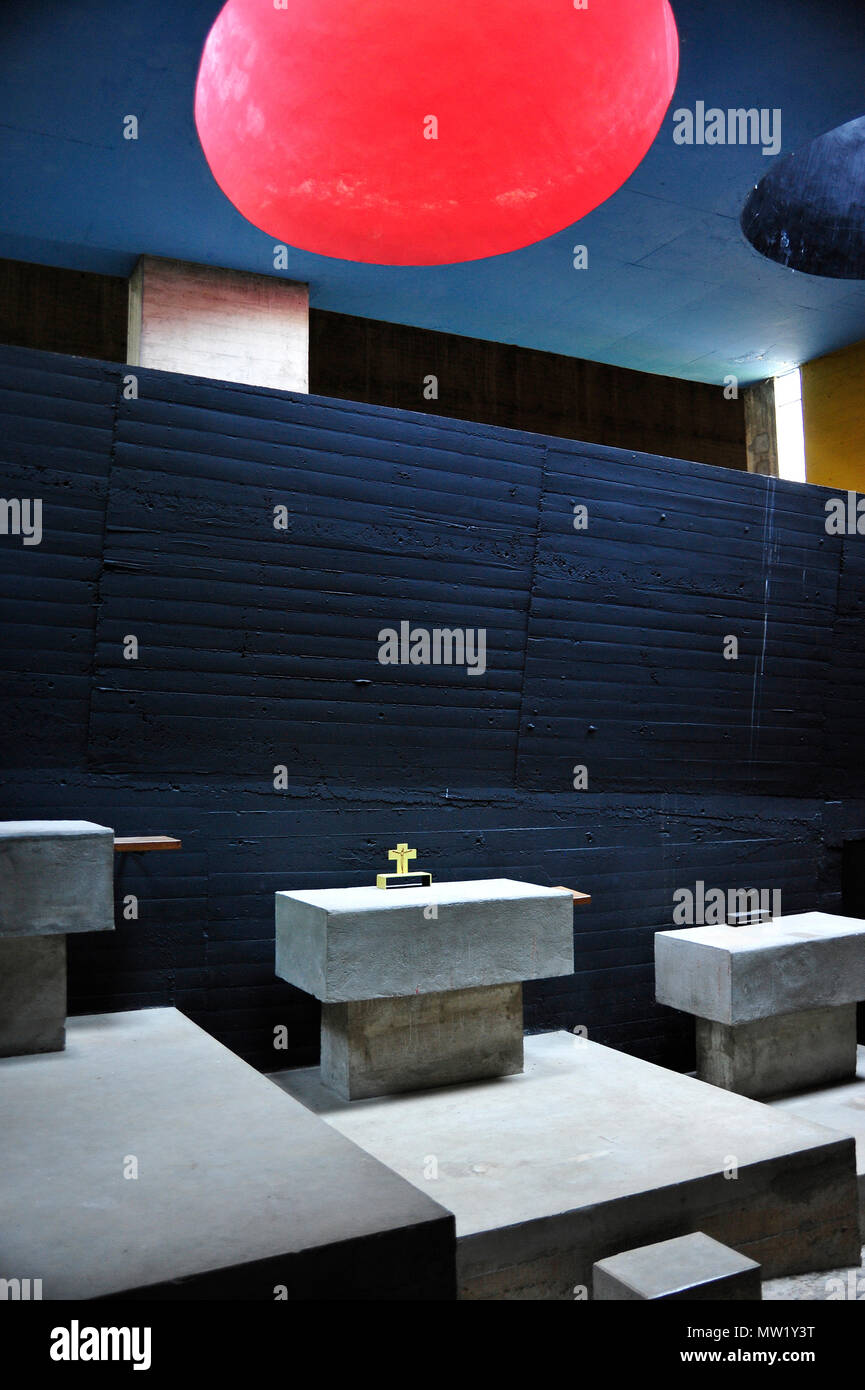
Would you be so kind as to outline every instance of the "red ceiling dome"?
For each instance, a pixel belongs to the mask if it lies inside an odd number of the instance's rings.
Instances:
[[[615,192],[641,162],[661,125],[676,83],[679,39],[668,0],[588,0],[584,9],[571,0],[286,0],[228,0],[209,33],[200,63],[195,100],[195,122],[212,174],[229,199],[249,221],[282,243],[334,257],[393,265],[446,263],[502,254],[546,237],[578,220]]]

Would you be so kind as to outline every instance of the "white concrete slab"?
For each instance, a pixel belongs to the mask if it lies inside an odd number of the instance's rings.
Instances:
[[[590,1288],[593,1263],[623,1250],[701,1230],[762,1264],[765,1277],[856,1262],[860,1246],[853,1142],[797,1117],[559,1031],[525,1039],[525,1072],[514,1076],[419,1093],[346,1103],[327,1091],[314,1068],[283,1072],[271,1078],[343,1133],[455,1213],[461,1298],[574,1298],[574,1287]]]
[[[70,1019],[65,1052],[0,1061],[0,1278],[42,1278],[44,1299],[88,1299],[157,1289],[160,1297],[222,1297],[272,1300],[277,1285],[286,1285],[290,1297],[375,1298],[447,1297],[454,1281],[452,1219],[433,1200],[337,1133],[173,1009],[159,1009]],[[138,1177],[126,1177],[134,1159]]]
[[[865,999],[865,921],[818,912],[808,912],[750,926],[706,926],[659,932],[655,937],[656,997],[660,1003],[724,1024],[736,1024],[802,1010],[849,1004]]]
[[[374,886],[276,893],[276,974],[327,1003],[413,995],[553,977],[573,973],[573,899],[570,890],[529,884],[507,879],[435,883],[427,887],[386,890]]]

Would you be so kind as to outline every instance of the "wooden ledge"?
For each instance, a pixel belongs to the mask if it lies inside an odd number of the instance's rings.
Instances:
[[[561,891],[571,892],[574,904],[579,904],[588,903],[592,900],[590,895],[576,890],[572,890],[562,885],[555,886]]]
[[[138,852],[172,850],[180,850],[182,841],[169,836],[139,836],[137,837],[115,837],[114,846],[116,852]]]

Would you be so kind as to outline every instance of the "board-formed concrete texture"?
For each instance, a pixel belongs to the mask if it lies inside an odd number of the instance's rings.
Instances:
[[[0,1057],[62,1050],[65,1044],[66,1004],[66,935],[0,939]]]
[[[523,1068],[523,1017],[521,984],[507,984],[378,1000],[366,1000],[322,1005],[321,1030],[321,1073],[323,1081],[345,1099],[350,1100],[515,1073]]]
[[[660,932],[655,935],[656,997],[660,1003],[708,1019],[730,1025],[802,1010],[843,1005],[865,999],[865,921],[819,912],[811,912],[783,917],[764,924],[740,927],[724,925],[689,928]]]
[[[685,1236],[626,1251],[595,1264],[593,1271],[593,1295],[596,1300],[634,1301],[641,1300],[678,1301],[761,1300],[761,1271],[758,1263],[701,1232],[695,1232]]]
[[[0,1140],[0,1278],[41,1277],[45,1300],[124,1297],[274,1299],[281,1288],[289,1299],[448,1299],[455,1293],[453,1218],[439,1204],[329,1127],[172,1008],[72,1018],[68,1024],[66,1052],[0,1061],[3,1119]],[[138,1177],[126,1176],[134,1159]]]
[[[760,1104],[584,1039],[560,1032],[525,1038],[525,1071],[510,1077],[377,1100],[342,1102],[323,1086],[316,1068],[282,1072],[271,1078],[328,1120],[333,1126],[453,1211],[457,1222],[460,1297],[468,1299],[573,1299],[576,1289],[591,1290],[593,1263],[624,1250],[700,1230],[761,1263],[766,1277],[857,1263],[860,1249],[854,1140]]]
[[[309,286],[278,277],[145,255],[140,258],[129,281],[127,364],[221,380],[299,392],[308,392],[309,326]]]
[[[849,1004],[829,1008],[805,1010],[728,1026],[702,1017],[696,1019],[697,1074],[700,1080],[754,1098],[774,1096],[818,1085],[830,1085],[855,1077],[857,1052],[857,1005]]]
[[[42,935],[114,930],[113,874],[114,830],[87,821],[67,820],[0,821],[0,937],[30,937]]]
[[[474,881],[434,883],[428,887],[384,890],[374,886],[276,893],[276,975],[328,1003],[429,993],[570,975],[574,969],[572,892],[503,878]]]

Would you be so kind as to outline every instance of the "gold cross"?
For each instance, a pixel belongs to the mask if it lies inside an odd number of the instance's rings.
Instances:
[[[408,843],[402,843],[397,845],[396,849],[390,850],[388,854],[389,859],[396,861],[397,865],[396,873],[402,875],[409,873],[408,864],[408,860],[418,857],[416,849],[409,849]]]

